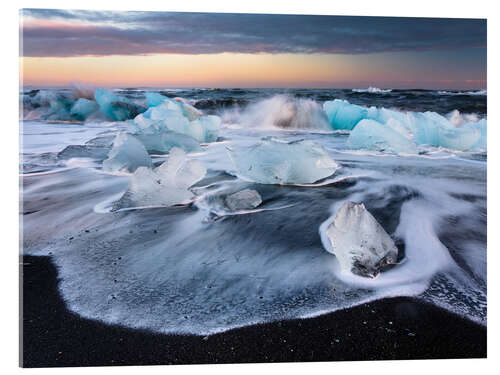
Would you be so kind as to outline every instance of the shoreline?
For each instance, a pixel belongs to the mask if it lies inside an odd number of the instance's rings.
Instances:
[[[83,318],[68,310],[58,291],[58,278],[56,268],[49,257],[21,256],[20,272],[21,278],[21,315],[20,365],[24,367],[45,367],[194,364],[333,361],[466,358],[486,358],[486,346],[487,328],[471,321],[427,303],[406,297],[384,299],[306,319],[299,319],[260,324],[238,328],[208,336],[180,335],[169,335],[111,325]]]

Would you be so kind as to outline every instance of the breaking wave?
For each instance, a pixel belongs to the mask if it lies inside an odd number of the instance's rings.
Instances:
[[[441,95],[448,95],[452,96],[456,95],[458,96],[462,95],[481,96],[485,96],[487,95],[487,91],[485,88],[484,90],[470,91],[438,91],[437,93]]]
[[[353,92],[362,93],[383,94],[392,92],[392,89],[382,89],[375,87],[370,87],[366,89],[352,89]]]

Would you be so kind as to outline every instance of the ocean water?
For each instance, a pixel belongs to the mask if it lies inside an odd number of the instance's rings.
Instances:
[[[414,296],[486,326],[486,151],[461,151],[421,145],[418,154],[393,154],[346,147],[350,131],[334,131],[316,123],[313,118],[296,118],[286,127],[272,126],[284,97],[312,108],[328,100],[341,99],[366,107],[375,106],[399,111],[434,112],[450,118],[457,124],[486,118],[486,91],[450,91],[370,89],[346,90],[274,89],[174,89],[122,88],[113,90],[117,94],[143,106],[146,92],[159,92],[171,98],[182,97],[204,113],[221,116],[222,124],[217,141],[201,145],[201,150],[187,155],[205,165],[208,174],[192,188],[195,198],[192,203],[170,207],[141,207],[112,210],[127,189],[130,174],[103,172],[102,164],[117,133],[128,129],[126,123],[96,116],[84,122],[61,120],[45,115],[55,109],[49,105],[30,103],[38,88],[25,88],[19,97],[23,106],[21,124],[22,253],[33,255],[51,255],[58,268],[61,294],[70,309],[84,317],[109,323],[167,333],[189,333],[206,335],[245,325],[294,318],[306,318],[390,296]],[[281,185],[259,184],[240,178],[226,150],[250,145],[269,135],[283,141],[311,140],[322,146],[340,167],[332,176],[315,184]],[[396,242],[400,251],[400,263],[373,280],[341,272],[334,256],[325,250],[328,241],[324,234],[336,211],[347,200],[362,202]],[[257,209],[234,214],[215,212],[208,198],[221,191],[246,189],[258,190],[263,202]],[[68,95],[72,89],[46,88],[47,92]],[[156,166],[165,160],[165,155],[151,155]]]

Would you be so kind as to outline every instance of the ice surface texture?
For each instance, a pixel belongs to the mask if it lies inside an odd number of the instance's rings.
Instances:
[[[351,104],[346,101],[337,99],[333,101],[328,101],[323,104],[323,108],[333,129],[338,130],[352,130],[360,120],[367,118],[368,113],[367,109],[357,105]]]
[[[203,178],[206,174],[206,170],[199,160],[189,160],[184,151],[178,148],[173,148],[170,152],[167,160],[154,170],[146,167],[139,167],[132,176],[127,194],[130,199],[135,205],[142,206],[168,206],[185,203],[192,199],[193,195],[188,189]]]
[[[142,143],[133,136],[126,133],[120,133],[115,139],[113,143],[113,147],[109,153],[107,159],[103,161],[103,169],[107,171],[125,171],[134,172],[139,166],[151,167],[152,163],[151,159]]]
[[[174,147],[180,148],[186,152],[193,152],[201,150],[200,146],[197,140],[189,136],[171,131],[161,131],[155,134],[136,134],[135,136],[144,146],[148,152],[162,154],[167,153]]]
[[[373,120],[361,120],[351,133],[347,141],[347,145],[354,149],[369,149],[383,152],[400,153],[417,153],[416,145],[408,139],[389,126],[381,124]]]
[[[332,245],[327,251],[333,250],[333,254],[337,257],[342,270],[351,272],[358,275],[366,277],[375,277],[388,265],[396,263],[397,260],[398,250],[391,238],[371,214],[368,212],[363,204],[357,204],[348,200],[340,208],[337,212],[333,223],[331,223],[326,232]]]
[[[332,175],[338,169],[338,165],[328,154],[324,148],[309,140],[295,141],[287,143],[270,138],[265,138],[260,142],[249,147],[243,147],[232,149],[228,148],[229,154],[238,173],[242,178],[264,184],[294,184],[299,183],[303,184],[312,183]]]
[[[79,98],[71,107],[70,114],[78,120],[83,121],[99,109],[98,104],[94,101],[83,98]]]

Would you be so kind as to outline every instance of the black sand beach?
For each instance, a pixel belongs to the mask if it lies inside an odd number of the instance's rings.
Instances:
[[[486,328],[443,310],[410,298],[395,298],[383,300],[305,320],[285,321],[246,327],[207,337],[166,335],[107,325],[82,318],[68,311],[58,292],[57,271],[49,257],[25,256],[21,264],[23,295],[21,326],[22,332],[21,366],[28,367],[187,364],[319,361],[421,359],[486,357]]]

